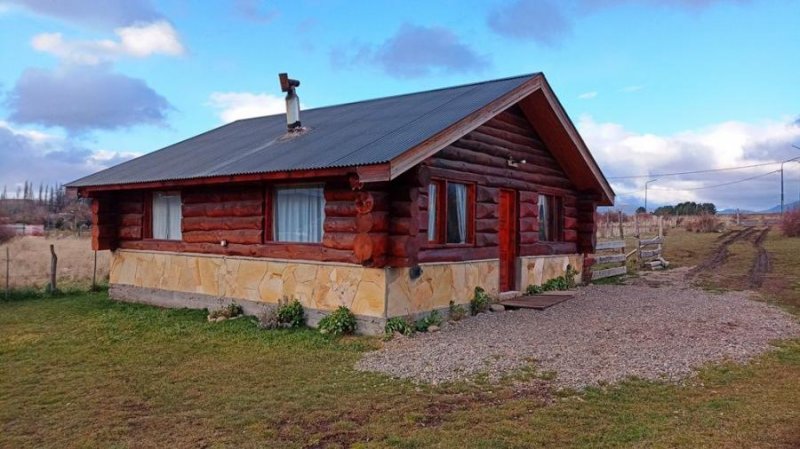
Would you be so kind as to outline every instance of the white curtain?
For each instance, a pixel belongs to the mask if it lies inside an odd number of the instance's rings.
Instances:
[[[438,193],[437,188],[437,184],[431,182],[428,189],[428,240],[433,241],[437,240],[436,218],[437,218],[437,203],[438,205],[437,197]]]
[[[463,184],[453,183],[448,183],[448,243],[466,243],[467,196],[467,186]]]
[[[539,233],[539,241],[550,241],[550,209],[548,197],[544,195],[538,195]]]
[[[181,198],[179,192],[156,192],[153,194],[152,209],[152,231],[154,239],[175,240],[181,240],[182,236],[181,229],[181,220],[182,216],[181,205]]]
[[[276,188],[275,194],[274,233],[276,241],[289,242],[317,243],[322,241],[324,217],[324,208],[325,204],[323,187],[318,187]]]

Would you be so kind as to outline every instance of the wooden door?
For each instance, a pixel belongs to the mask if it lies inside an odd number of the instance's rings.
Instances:
[[[499,269],[499,288],[501,292],[506,291],[514,290],[515,286],[515,261],[517,253],[517,209],[516,192],[512,190],[501,190],[500,195],[498,233],[500,266]]]

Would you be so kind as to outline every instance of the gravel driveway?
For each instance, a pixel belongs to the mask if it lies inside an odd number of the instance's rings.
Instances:
[[[555,384],[575,388],[619,381],[629,376],[676,381],[692,373],[695,368],[712,361],[730,360],[742,362],[771,348],[770,341],[800,336],[800,324],[796,318],[776,308],[750,299],[747,292],[714,293],[677,287],[654,288],[640,285],[619,286],[590,286],[580,289],[575,298],[543,311],[523,310],[481,314],[452,325],[446,325],[437,333],[418,334],[412,338],[395,338],[378,351],[367,353],[357,364],[357,369],[382,372],[393,376],[431,383],[467,379],[486,372],[493,380],[512,370],[530,365],[533,360],[539,371],[556,373]]]

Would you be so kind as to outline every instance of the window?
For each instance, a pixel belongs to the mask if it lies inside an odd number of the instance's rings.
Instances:
[[[280,187],[275,189],[274,200],[273,228],[275,241],[284,242],[317,243],[322,242],[325,203],[324,196],[324,190],[322,186],[304,186],[302,187]]]
[[[164,240],[181,240],[182,236],[181,230],[182,212],[182,206],[181,197],[179,192],[154,192],[152,198],[152,238]]]
[[[542,195],[540,194],[538,198],[538,207],[539,241],[560,241],[562,234],[561,216],[562,217],[561,199],[557,197],[549,195]]]
[[[462,244],[470,243],[471,237],[472,207],[472,186],[462,183],[435,181],[429,185],[428,194],[428,240],[433,243]]]

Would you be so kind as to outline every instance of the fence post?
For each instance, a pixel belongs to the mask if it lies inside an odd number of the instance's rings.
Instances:
[[[96,282],[97,259],[97,252],[95,249],[94,254],[94,264],[93,268],[92,285],[92,291],[94,291],[97,289]]]
[[[618,211],[618,219],[620,238],[622,240],[624,240],[623,219],[623,215],[622,211]]]
[[[5,294],[5,299],[8,300],[10,293],[10,253],[9,248],[10,247],[6,246],[6,271]]]
[[[48,289],[50,294],[54,294],[57,289],[56,277],[57,265],[57,256],[54,249],[54,245],[50,243],[51,262],[50,283]]]

